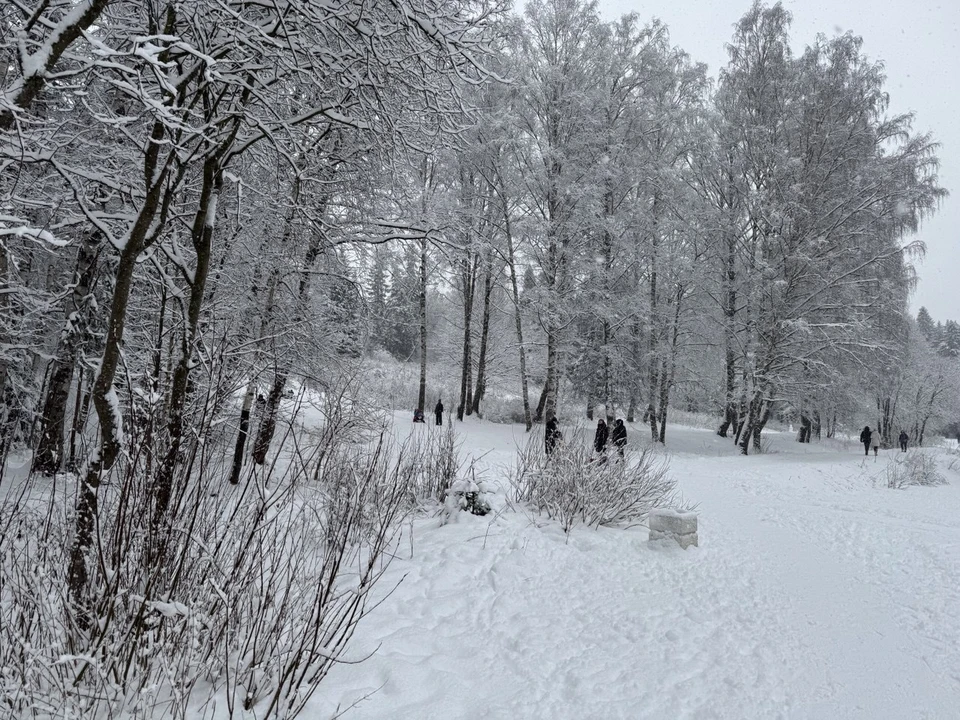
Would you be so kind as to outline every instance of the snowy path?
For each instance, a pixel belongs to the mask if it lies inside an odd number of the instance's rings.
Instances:
[[[502,512],[493,522],[468,516],[445,528],[430,520],[417,525],[413,557],[397,560],[389,572],[398,589],[358,630],[352,649],[356,658],[377,649],[369,661],[338,667],[323,684],[311,717],[325,717],[369,694],[346,718],[960,718],[960,480],[946,487],[895,491],[873,486],[885,460],[864,462],[853,453],[829,452],[782,443],[782,452],[753,458],[723,457],[728,449],[708,433],[677,429],[672,469],[687,497],[700,503],[700,549],[648,546],[645,530],[576,530],[568,541],[554,525],[513,512]],[[468,427],[469,451],[514,447],[510,428]]]

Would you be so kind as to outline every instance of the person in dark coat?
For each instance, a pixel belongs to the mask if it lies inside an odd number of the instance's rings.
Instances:
[[[860,434],[860,442],[864,445],[865,451],[865,456],[869,456],[870,445],[871,447],[872,434],[869,426],[865,426]]]
[[[423,410],[418,408],[414,410],[413,423],[425,423],[424,413]]]
[[[594,448],[597,453],[603,455],[605,451],[608,438],[609,432],[606,422],[602,419],[599,419],[594,442]]]
[[[905,430],[901,430],[898,438],[900,447],[902,452],[907,452],[907,446],[909,441],[909,437]]]
[[[442,403],[442,399],[438,399],[438,403],[435,407],[435,420],[437,426],[442,426],[442,420],[444,409],[444,407]]]
[[[557,445],[562,438],[562,434],[559,428],[557,417],[551,417],[548,421],[545,428],[545,451],[547,455],[551,455]]]
[[[610,438],[618,453],[621,458],[624,458],[625,449],[627,442],[627,431],[622,419],[618,418],[615,422],[614,427],[610,435]]]

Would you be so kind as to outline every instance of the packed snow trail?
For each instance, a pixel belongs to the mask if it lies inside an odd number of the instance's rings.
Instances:
[[[460,514],[457,523],[441,526],[436,519],[418,521],[405,556],[395,561],[384,582],[398,584],[395,592],[361,624],[350,650],[354,658],[374,655],[360,664],[340,666],[325,680],[307,715],[323,718],[354,704],[346,718],[863,718],[960,718],[960,482],[941,487],[890,491],[879,482],[888,454],[866,461],[854,451],[774,442],[774,454],[743,458],[709,432],[671,427],[672,471],[688,500],[700,503],[700,549],[646,543],[646,530],[577,529],[567,538],[553,522],[503,508],[493,520]],[[516,428],[464,423],[465,453],[488,453],[489,476],[501,475],[516,446]]]

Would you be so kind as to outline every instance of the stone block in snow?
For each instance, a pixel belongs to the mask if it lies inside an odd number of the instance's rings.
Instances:
[[[684,549],[692,545],[698,547],[698,526],[696,513],[658,509],[650,512],[648,517],[649,537],[650,541],[666,539],[673,539]]]
[[[688,512],[680,512],[669,509],[655,509],[650,512],[648,518],[648,526],[651,531],[655,530],[679,535],[683,534],[694,533],[698,532],[698,517],[696,513]]]

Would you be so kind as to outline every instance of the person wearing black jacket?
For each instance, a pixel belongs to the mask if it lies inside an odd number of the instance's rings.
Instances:
[[[597,453],[603,455],[605,451],[609,433],[607,425],[603,419],[599,419],[594,441],[594,448]]]
[[[444,407],[442,403],[442,399],[438,399],[438,402],[435,407],[435,424],[438,426],[442,426],[442,418],[444,410]]]
[[[546,424],[545,431],[545,451],[548,456],[552,453],[562,438],[562,434],[559,429],[556,417],[551,417]]]
[[[610,434],[610,438],[618,453],[621,458],[624,458],[625,449],[627,442],[627,431],[622,419],[616,419],[613,430]]]
[[[869,452],[871,444],[872,434],[869,426],[865,426],[860,434],[860,442],[864,445],[865,451],[865,456],[869,456]]]
[[[898,440],[902,452],[906,452],[909,440],[909,437],[905,430],[901,430]]]

